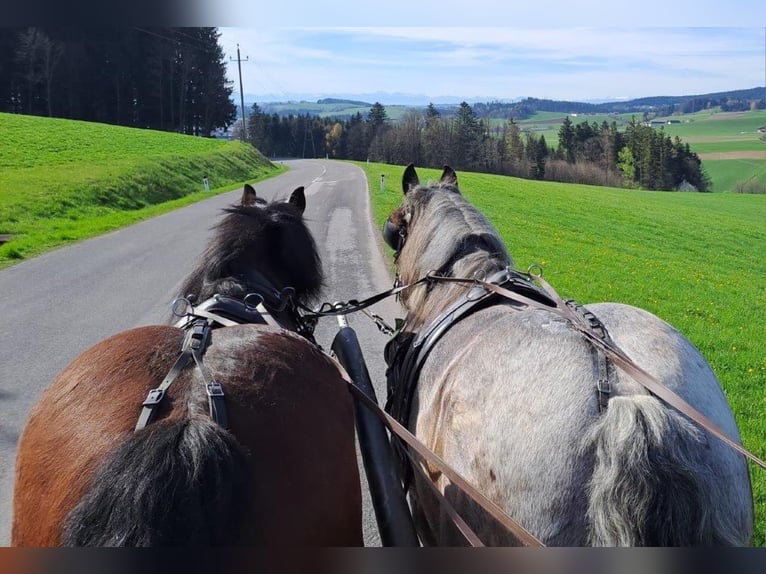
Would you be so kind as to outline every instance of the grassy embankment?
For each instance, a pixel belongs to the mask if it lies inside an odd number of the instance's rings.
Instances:
[[[525,180],[491,175],[460,172],[458,176],[463,194],[493,221],[520,270],[536,262],[544,266],[546,277],[562,296],[584,302],[619,301],[647,309],[677,327],[701,350],[720,380],[737,419],[745,446],[761,458],[766,457],[766,233],[766,195],[649,192]],[[376,228],[381,226],[387,214],[400,203],[403,167],[360,163],[368,178]],[[766,471],[750,465],[757,511],[755,545],[766,546]],[[418,169],[421,181],[439,178],[439,170]],[[386,190],[380,191],[380,174],[386,174]]]
[[[0,235],[11,235],[11,240],[0,246],[0,268],[57,246],[97,235],[237,187],[244,181],[252,182],[274,175],[283,169],[270,164],[257,150],[240,142],[231,142],[85,122],[6,114],[0,114]],[[204,192],[202,180],[207,175],[212,192]]]

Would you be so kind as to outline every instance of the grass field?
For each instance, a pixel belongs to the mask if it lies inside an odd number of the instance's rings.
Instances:
[[[461,188],[466,197],[488,216],[504,239],[520,270],[536,262],[544,266],[546,278],[564,298],[574,298],[581,302],[617,301],[643,307],[674,325],[700,349],[721,381],[740,427],[744,445],[761,458],[766,457],[766,266],[766,195],[648,192],[532,181],[484,174],[458,173]],[[375,224],[380,229],[388,213],[400,203],[403,167],[359,163],[367,173]],[[766,471],[751,465],[756,511],[755,545],[766,546]],[[438,170],[418,169],[421,180],[439,178]],[[379,190],[380,174],[386,174],[386,190]]]
[[[766,126],[766,110],[729,113],[715,108],[701,112],[663,118],[652,118],[656,121],[672,120],[681,122],[657,127],[671,137],[679,136],[702,159],[704,168],[712,182],[712,192],[730,192],[735,190],[737,184],[749,181],[758,182],[766,190],[766,141],[762,140],[758,128]],[[549,146],[557,147],[558,142],[558,131],[566,114],[550,112],[538,112],[531,118],[518,122],[522,129],[532,130],[538,135],[544,135]],[[601,114],[569,115],[572,124],[587,123],[617,122],[618,129],[623,129],[633,116],[638,121],[643,120],[640,114],[605,115]]]
[[[761,189],[766,189],[766,142],[761,139],[763,134],[758,132],[759,128],[766,127],[766,111],[760,110],[745,112],[720,112],[717,108],[667,119],[680,119],[682,123],[663,126],[664,131],[672,137],[678,136],[684,141],[689,143],[692,150],[699,155],[703,162],[703,166],[713,182],[713,192],[734,191],[738,183],[750,181],[760,184]]]
[[[240,143],[84,122],[6,114],[0,114],[0,132],[3,138],[0,148],[0,234],[12,235],[12,239],[0,247],[0,268],[53,247],[99,234],[209,196],[204,190],[202,180],[206,176],[214,193],[232,189],[245,180],[252,181],[275,174],[280,170],[250,146]]]

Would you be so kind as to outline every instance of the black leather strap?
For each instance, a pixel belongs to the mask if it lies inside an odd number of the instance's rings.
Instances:
[[[189,363],[193,359],[201,373],[208,397],[210,414],[211,418],[225,428],[228,424],[223,390],[220,384],[215,381],[201,359],[209,343],[210,327],[208,320],[204,318],[198,318],[188,325],[179,356],[169,372],[158,387],[150,390],[145,400],[134,431],[138,431],[146,427],[154,418],[157,409],[164,399],[167,390]]]
[[[190,350],[182,350],[174,365],[158,387],[150,390],[146,398],[143,403],[143,407],[134,430],[138,431],[142,429],[153,420],[157,408],[164,398],[166,390],[177,377],[185,368],[192,358],[192,354]]]

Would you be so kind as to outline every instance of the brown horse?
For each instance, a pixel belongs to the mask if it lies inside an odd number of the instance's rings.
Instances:
[[[178,359],[187,334],[180,326],[148,326],[121,332],[83,352],[56,379],[33,408],[19,443],[16,467],[12,544],[20,546],[88,545],[111,546],[240,545],[281,546],[362,545],[361,492],[355,451],[353,406],[342,369],[313,342],[295,333],[302,320],[297,307],[315,300],[322,283],[321,266],[313,239],[302,218],[305,202],[303,188],[296,189],[287,202],[266,203],[247,185],[240,204],[228,208],[199,264],[180,291],[188,300],[201,303],[218,294],[230,310],[239,307],[243,315],[257,315],[254,304],[241,304],[243,297],[255,298],[264,316],[290,326],[290,330],[271,324],[240,324],[210,331],[202,368],[184,367],[157,406],[150,423],[134,431],[148,392],[160,384]],[[209,415],[205,370],[221,387],[227,416],[222,425]]]

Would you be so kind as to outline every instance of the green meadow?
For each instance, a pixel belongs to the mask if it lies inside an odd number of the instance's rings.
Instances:
[[[678,328],[701,350],[720,380],[740,427],[744,446],[762,458],[766,457],[766,261],[766,195],[649,192],[525,180],[484,174],[460,172],[458,176],[462,193],[490,219],[505,241],[518,269],[524,270],[533,264],[543,265],[545,276],[561,295],[581,302],[618,301],[647,309]],[[387,214],[400,203],[403,166],[358,163],[367,173],[375,226],[381,228]],[[766,546],[766,471],[751,464],[756,511],[755,546]],[[421,181],[439,178],[440,170],[418,169]],[[386,189],[380,190],[380,174],[386,174]]]
[[[281,169],[273,165],[251,146],[240,143],[86,122],[7,114],[0,114],[0,235],[11,236],[10,240],[0,246],[0,268],[60,245],[94,236],[236,187],[246,180],[253,181],[276,174]],[[203,177],[208,177],[211,192],[204,191]]]
[[[679,137],[702,159],[704,168],[711,180],[713,192],[735,192],[737,184],[748,182],[760,184],[761,189],[766,189],[766,142],[762,138],[765,134],[757,130],[766,127],[766,110],[758,110],[743,112],[721,112],[719,107],[695,113],[653,118],[653,121],[672,121],[677,123],[655,126],[655,129],[662,130],[672,138]],[[520,128],[533,131],[538,135],[544,135],[549,146],[557,147],[559,129],[567,114],[553,112],[538,112],[530,118],[518,122]],[[642,122],[642,114],[581,114],[575,115],[569,114],[572,124],[589,123],[616,122],[618,129],[623,130],[632,118]],[[503,123],[497,119],[497,125]]]
[[[664,132],[673,137],[677,136],[689,143],[692,150],[699,155],[703,162],[703,166],[713,182],[713,192],[735,191],[737,184],[748,182],[759,184],[760,189],[766,190],[766,143],[763,139],[765,132],[759,132],[759,128],[766,128],[766,110],[759,110],[744,112],[721,112],[718,108],[666,119],[680,119],[680,123],[663,126]]]

